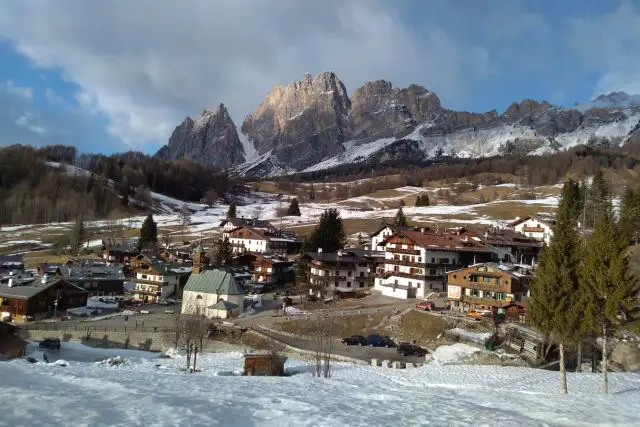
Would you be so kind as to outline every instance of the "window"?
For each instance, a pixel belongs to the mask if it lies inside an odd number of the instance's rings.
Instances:
[[[417,262],[421,262],[421,257],[417,257]]]
[[[364,272],[361,271],[360,273],[360,277],[363,278],[364,276]]]
[[[411,288],[412,288],[412,282],[408,282],[408,287]]]
[[[348,274],[347,274],[350,278],[352,275],[352,271],[348,271]]]
[[[435,263],[435,259],[433,256],[431,259],[431,263]]]
[[[362,288],[366,285],[365,284],[364,282],[360,282],[359,285],[360,288]]]
[[[347,282],[347,287],[351,287],[351,282]]]
[[[334,287],[338,287],[339,286],[339,282],[337,281],[334,282]]]

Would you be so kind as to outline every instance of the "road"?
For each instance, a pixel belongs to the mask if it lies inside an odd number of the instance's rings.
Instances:
[[[409,356],[405,357],[400,355],[395,348],[374,347],[346,346],[341,343],[339,339],[335,339],[333,343],[332,353],[342,356],[349,357],[365,361],[369,361],[373,358],[380,360],[401,361],[408,363],[424,363],[425,357]],[[290,346],[305,350],[314,350],[315,343],[311,340],[300,337],[293,337],[266,330],[258,326],[253,328],[265,335]]]

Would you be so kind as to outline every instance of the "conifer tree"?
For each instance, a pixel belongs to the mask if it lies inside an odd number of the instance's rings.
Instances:
[[[289,215],[296,216],[300,216],[301,214],[299,207],[299,204],[297,198],[293,198],[288,208],[287,213]]]
[[[237,212],[236,213],[237,209],[236,204],[232,202],[229,207],[228,210],[227,215],[227,219],[232,219],[236,218]]]
[[[580,221],[580,217],[582,213],[582,209],[583,201],[579,184],[573,180],[569,180],[564,183],[562,194],[563,200],[566,200],[569,205],[569,209],[571,213],[572,220],[576,222]]]
[[[153,247],[157,242],[157,225],[153,218],[153,217],[150,213],[142,224],[140,231],[140,245],[142,248],[147,247]]]
[[[342,220],[337,209],[331,208],[322,212],[318,225],[309,237],[305,242],[304,247],[305,251],[315,251],[320,248],[327,252],[335,252],[344,247],[346,237]]]
[[[570,200],[562,199],[558,211],[556,222],[553,227],[554,237],[549,246],[543,249],[531,288],[531,304],[530,311],[532,324],[543,333],[550,336],[558,344],[560,356],[560,384],[562,393],[567,393],[566,371],[565,364],[565,346],[570,342],[579,326],[573,305],[575,301],[575,293],[579,283],[579,268],[581,256],[581,246],[578,234],[575,230],[575,222],[572,217]]]
[[[627,187],[621,201],[619,224],[621,236],[626,242],[633,242],[637,243],[640,232],[640,187],[636,192]]]
[[[403,211],[402,207],[400,207],[397,212],[394,222],[395,226],[407,226],[408,224],[407,219],[404,214]]]
[[[418,207],[429,206],[430,200],[429,202],[429,198],[427,194],[425,194],[417,196],[415,206]]]
[[[587,240],[586,253],[580,276],[580,295],[582,299],[581,309],[584,313],[583,320],[585,327],[602,335],[602,356],[603,392],[608,394],[608,341],[613,332],[620,328],[622,322],[627,318],[628,314],[637,304],[637,282],[630,271],[629,261],[626,251],[627,244],[616,225],[611,204],[607,202],[603,207],[604,211],[597,217],[592,236]]]
[[[589,196],[588,213],[586,211],[587,221],[591,226],[595,226],[596,219],[605,212],[607,208],[606,206],[610,199],[610,190],[608,184],[605,179],[602,169],[598,168],[595,173],[592,182],[589,192]]]
[[[233,249],[230,242],[229,242],[228,238],[224,238],[219,245],[214,258],[216,265],[227,265],[232,263],[233,257]]]

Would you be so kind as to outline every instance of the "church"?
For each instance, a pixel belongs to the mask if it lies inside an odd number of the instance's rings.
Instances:
[[[236,281],[231,273],[219,269],[205,270],[205,253],[201,245],[196,248],[194,255],[192,273],[184,288],[181,313],[190,315],[203,314],[209,318],[219,318],[224,319],[238,316],[244,311],[244,290]]]

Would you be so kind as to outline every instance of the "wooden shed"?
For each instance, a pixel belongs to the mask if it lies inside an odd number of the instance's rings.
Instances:
[[[284,365],[288,357],[276,355],[269,353],[253,353],[244,355],[245,362],[244,367],[244,375],[249,376],[284,376]]]

